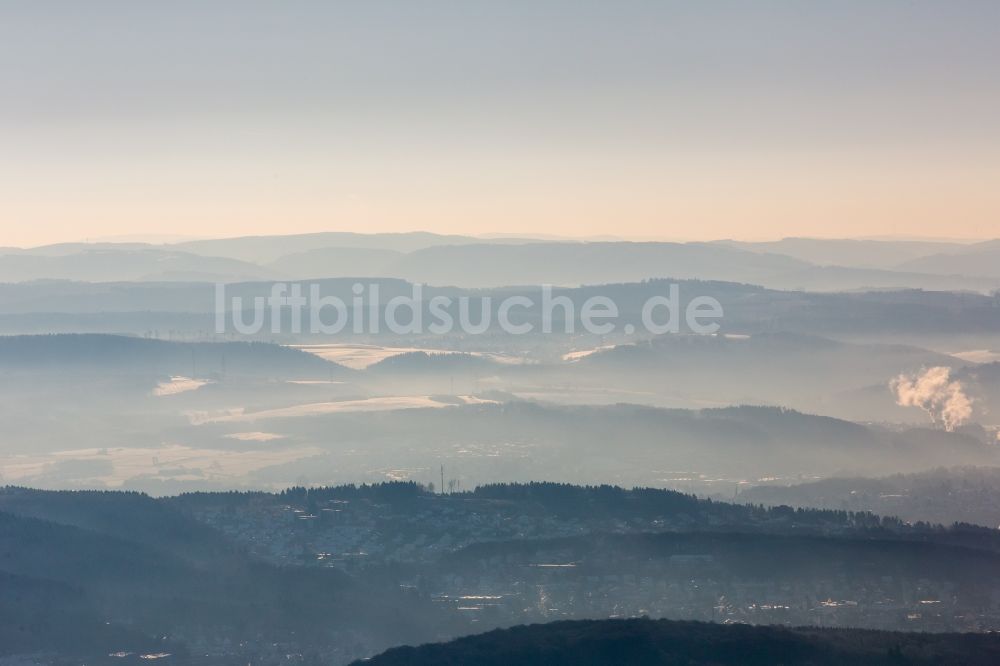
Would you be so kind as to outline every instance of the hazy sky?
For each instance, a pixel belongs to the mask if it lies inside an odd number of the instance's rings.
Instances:
[[[328,230],[395,231],[418,229],[456,233],[522,232],[676,238],[879,235],[1000,236],[1000,1],[675,2],[500,1],[190,2],[0,0],[0,245],[21,245],[123,234],[230,235]]]

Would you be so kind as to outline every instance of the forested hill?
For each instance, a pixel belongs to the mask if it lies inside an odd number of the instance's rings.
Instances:
[[[49,370],[67,374],[76,370],[139,374],[146,373],[197,376],[217,374],[260,375],[304,375],[325,378],[350,374],[347,368],[294,348],[261,342],[180,342],[128,336],[97,334],[55,334],[47,335],[0,336],[0,372],[23,370],[33,373]]]
[[[886,541],[914,541],[1000,552],[1000,532],[983,527],[959,523],[946,526],[926,523],[909,524],[892,516],[880,516],[870,512],[722,502],[657,488],[623,488],[611,485],[589,486],[547,482],[490,484],[469,491],[438,493],[411,482],[305,488],[296,486],[276,494],[255,492],[194,493],[161,500],[194,514],[223,516],[252,514],[289,506],[313,515],[325,508],[349,505],[365,520],[375,520],[380,527],[372,532],[374,540],[386,547],[400,534],[447,535],[454,549],[482,541],[511,539],[511,525],[529,522],[542,531],[532,536],[522,530],[518,539],[552,536],[552,525],[572,526],[572,533],[699,532],[749,532],[767,534],[845,536]]]
[[[214,530],[196,522],[165,503],[135,493],[53,492],[0,488],[0,620],[0,656],[49,650],[88,663],[100,663],[112,652],[161,651],[177,654],[195,646],[216,652],[224,640],[239,646],[247,641],[291,645],[321,653],[353,657],[375,645],[384,647],[401,642],[400,637],[425,638],[446,626],[428,605],[377,585],[367,585],[335,570],[280,568],[255,560]]]
[[[934,664],[985,666],[1000,663],[1000,636],[985,634],[935,634],[884,632],[844,629],[790,628],[636,619],[629,620],[565,621],[498,630],[441,644],[394,648],[363,663],[369,666],[574,666],[666,666],[727,665],[738,666],[773,665],[828,666],[848,664],[876,666]]]

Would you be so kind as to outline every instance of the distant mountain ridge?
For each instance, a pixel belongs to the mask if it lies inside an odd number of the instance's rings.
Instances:
[[[768,252],[790,256],[820,266],[834,266],[875,269],[884,269],[925,256],[940,253],[956,253],[974,245],[947,241],[842,239],[824,239],[800,237],[789,237],[774,241],[761,241],[757,242],[728,240],[715,241],[721,244],[756,252]]]
[[[93,282],[127,281],[234,281],[271,278],[276,275],[266,268],[252,263],[224,257],[208,257],[171,249],[162,249],[146,246],[108,246],[93,248],[88,245],[64,254],[41,254],[30,252],[11,254],[0,254],[0,282],[21,282],[45,279],[66,279]]]
[[[279,236],[256,236],[188,241],[165,245],[134,243],[66,243],[27,249],[11,248],[0,250],[0,281],[17,282],[38,279],[67,279],[99,282],[128,280],[219,281],[345,277],[392,277],[433,284],[466,287],[494,287],[543,283],[571,285],[634,281],[653,278],[707,279],[754,283],[781,289],[801,288],[822,291],[897,288],[953,289],[986,292],[1000,287],[1000,274],[997,270],[997,240],[968,245],[945,242],[802,239],[791,238],[768,243],[726,241],[682,243],[459,236],[418,232],[390,234],[327,232]]]
[[[944,275],[975,275],[993,278],[1000,277],[1000,241],[988,241],[967,246],[955,252],[939,253],[915,258],[900,265],[898,269],[926,273]]]

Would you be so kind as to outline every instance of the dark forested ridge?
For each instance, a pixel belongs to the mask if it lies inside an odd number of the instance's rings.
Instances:
[[[403,633],[419,639],[434,627],[434,610],[395,591],[364,583],[335,570],[283,569],[251,557],[221,534],[158,501],[133,493],[43,492],[8,488],[0,492],[0,572],[10,584],[0,588],[0,614],[23,619],[3,629],[12,639],[0,642],[0,655],[58,649],[61,655],[84,658],[99,657],[112,653],[155,649],[181,657],[190,653],[228,655],[242,645],[250,655],[277,649],[347,657],[368,651],[375,644],[396,644]],[[32,604],[52,598],[61,612],[44,614],[43,622],[29,622]]]
[[[433,493],[413,482],[288,490],[281,493],[200,493],[157,499],[133,492],[41,491],[12,487],[0,489],[0,616],[12,619],[0,631],[0,655],[54,652],[62,658],[104,663],[110,654],[171,654],[167,663],[280,663],[290,653],[307,663],[343,663],[395,645],[425,643],[484,629],[546,619],[675,614],[687,618],[790,623],[799,618],[879,627],[916,626],[941,631],[968,626],[992,628],[996,602],[982,590],[1000,576],[1000,545],[995,531],[969,526],[910,525],[869,513],[726,504],[666,490],[547,483],[497,484],[461,492]],[[907,621],[910,605],[929,604],[923,620]],[[802,643],[801,633],[772,635]]]
[[[854,664],[895,666],[926,664],[980,666],[994,665],[1000,661],[1000,637],[993,635],[936,635],[842,629],[790,628],[634,619],[630,620],[568,621],[517,627],[461,638],[449,643],[394,648],[363,663],[373,666],[562,666],[687,666],[704,665],[761,666],[774,664],[816,666]]]
[[[898,474],[877,478],[849,477],[834,477],[811,482],[792,485],[764,485],[749,489],[743,496],[745,500],[773,505],[778,504],[835,509],[873,511],[882,514],[896,515],[910,522],[919,521],[941,523],[964,522],[993,527],[1000,525],[1000,467],[954,467],[935,469],[913,474]]]

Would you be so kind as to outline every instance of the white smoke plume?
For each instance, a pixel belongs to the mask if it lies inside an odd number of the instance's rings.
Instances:
[[[920,373],[912,375],[902,374],[890,382],[890,387],[895,394],[897,405],[918,407],[926,412],[931,418],[934,424],[948,431],[952,431],[966,423],[972,414],[972,401],[966,394],[962,383],[958,380],[951,380],[951,368],[940,366],[927,369]]]

